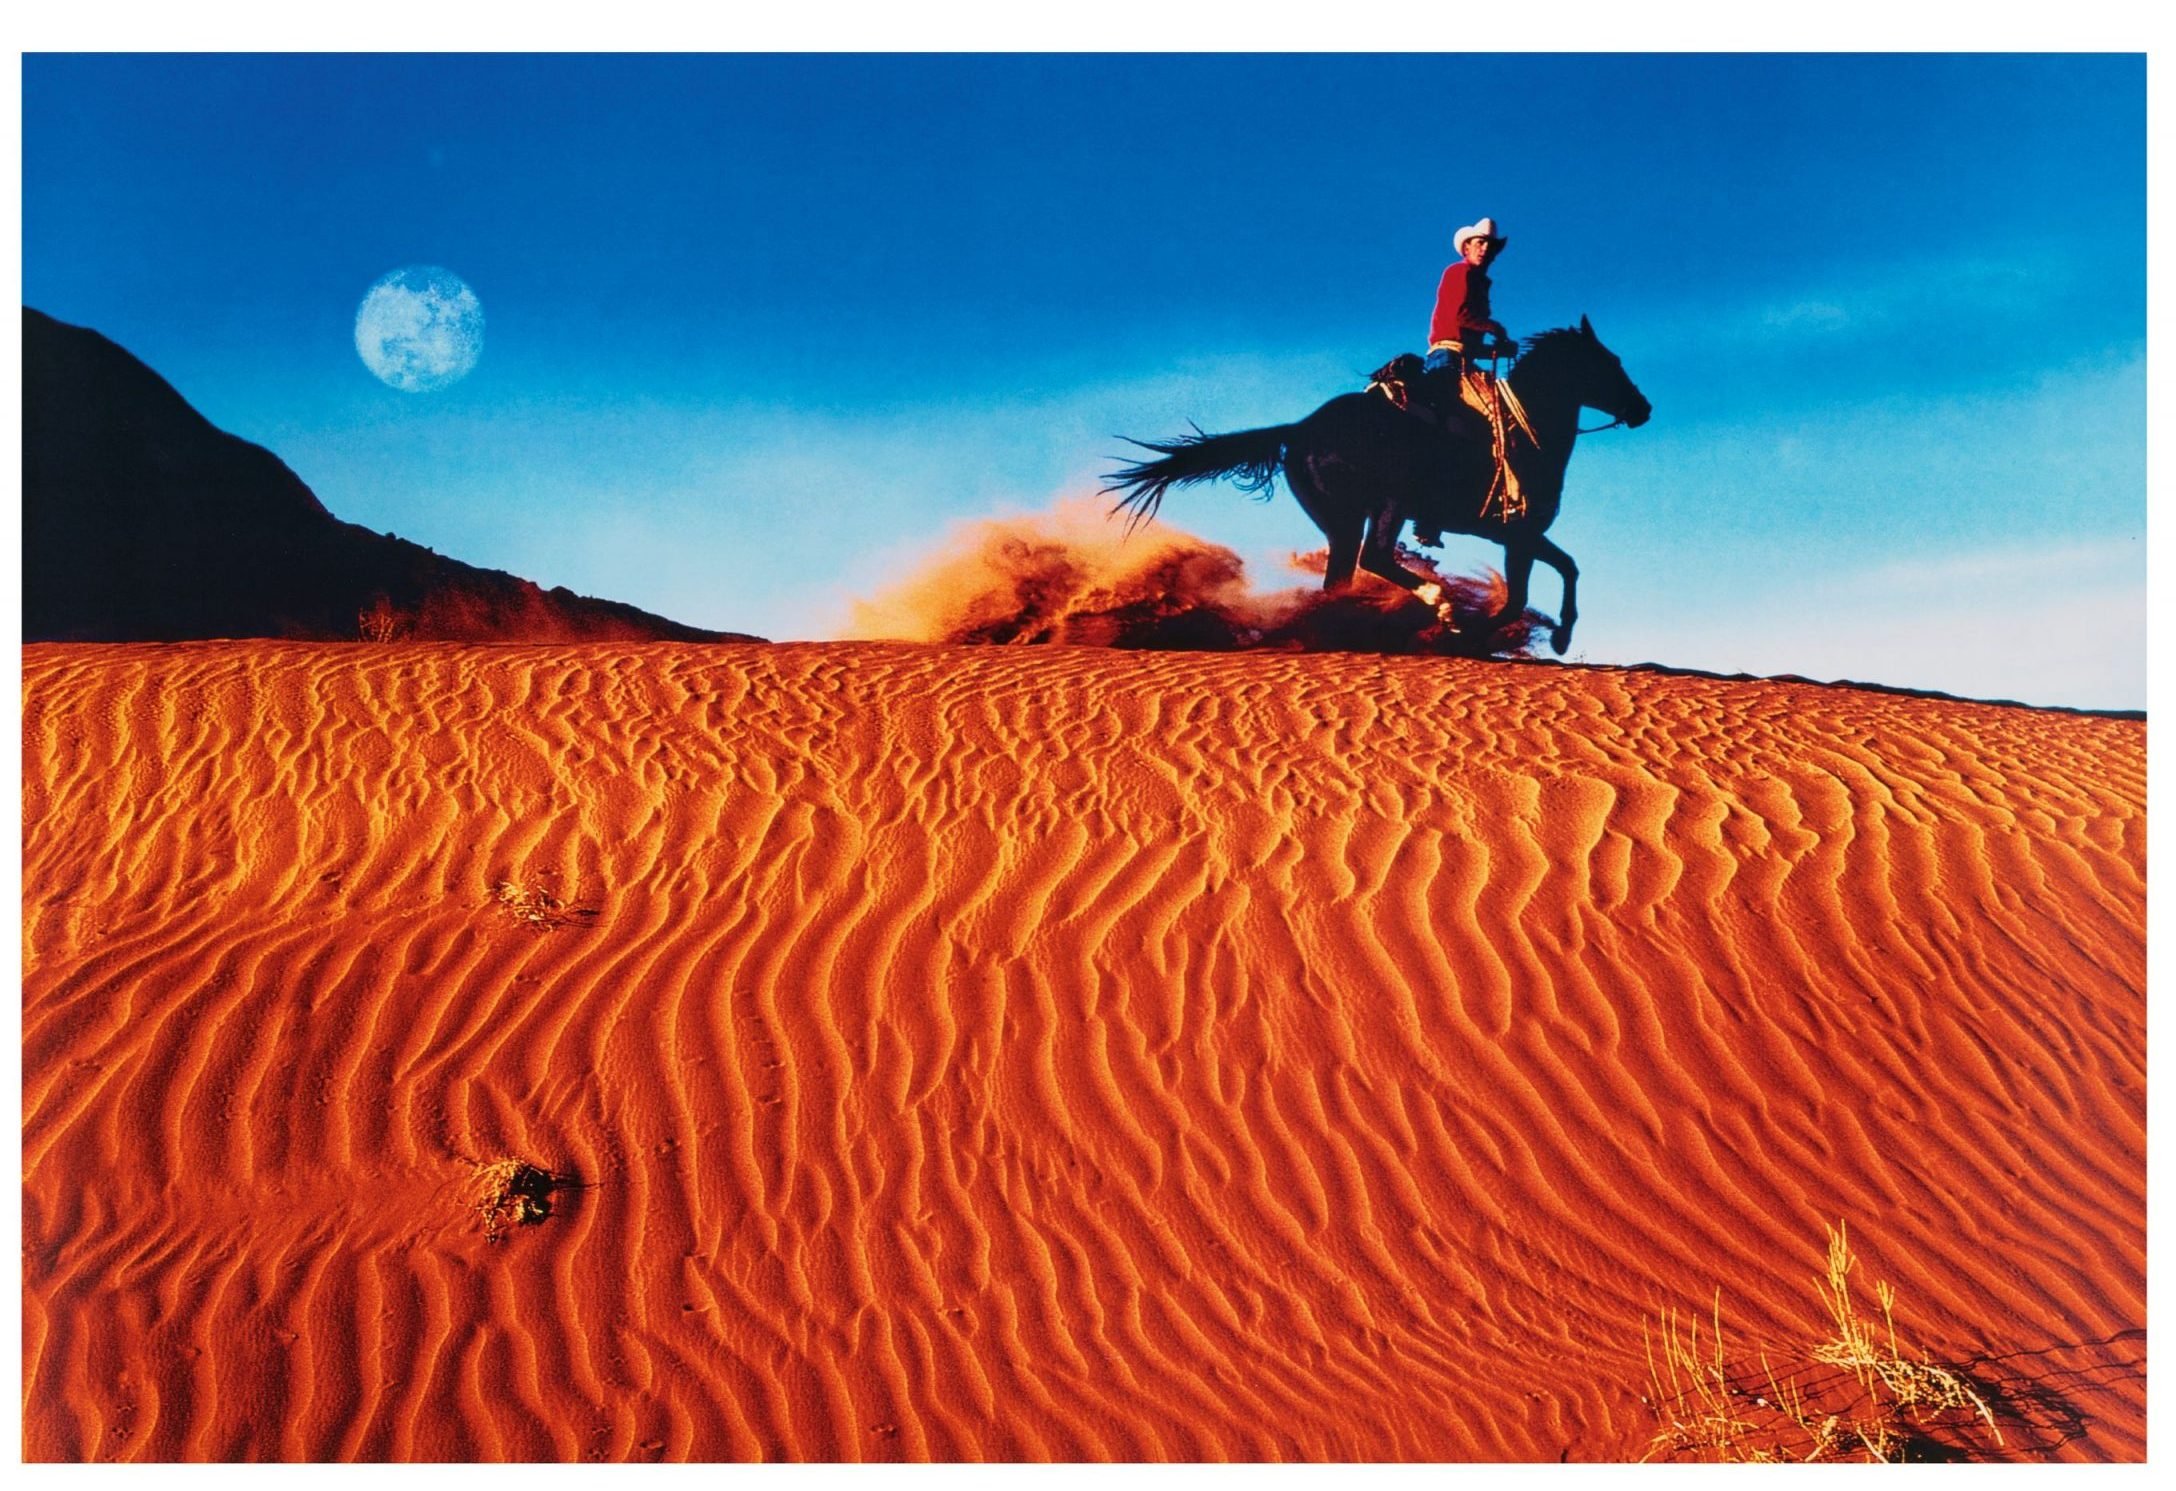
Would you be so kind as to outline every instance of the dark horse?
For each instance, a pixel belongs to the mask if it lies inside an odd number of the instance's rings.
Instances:
[[[1168,488],[1231,476],[1244,490],[1263,491],[1281,470],[1295,497],[1329,541],[1324,589],[1344,588],[1360,566],[1415,593],[1449,624],[1449,605],[1439,586],[1399,564],[1396,543],[1407,519],[1421,516],[1439,520],[1441,528],[1491,539],[1505,548],[1507,599],[1486,624],[1486,635],[1525,612],[1533,562],[1539,558],[1558,570],[1563,582],[1562,614],[1550,637],[1557,654],[1566,651],[1576,619],[1576,564],[1545,535],[1558,512],[1581,407],[1597,408],[1632,428],[1648,422],[1652,408],[1583,316],[1580,325],[1533,336],[1506,381],[1526,413],[1533,437],[1512,425],[1509,455],[1527,504],[1523,514],[1506,521],[1487,506],[1493,468],[1487,420],[1459,405],[1446,426],[1432,425],[1375,392],[1342,394],[1296,424],[1141,444],[1161,457],[1114,472],[1104,486],[1138,522],[1154,515]]]

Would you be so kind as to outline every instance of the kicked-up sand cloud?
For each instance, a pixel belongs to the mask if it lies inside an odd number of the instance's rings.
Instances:
[[[1364,573],[1344,592],[1328,595],[1317,586],[1258,591],[1237,554],[1158,519],[1128,533],[1102,497],[1071,497],[1044,512],[967,524],[921,572],[854,608],[847,636],[969,644],[1053,643],[1138,649],[1324,651],[1528,656],[1533,622],[1525,616],[1487,635],[1482,624],[1504,601],[1503,579],[1442,575],[1428,558],[1406,551],[1405,567],[1445,585],[1459,626],[1447,629],[1406,591]],[[1321,575],[1327,551],[1293,556],[1293,567]]]

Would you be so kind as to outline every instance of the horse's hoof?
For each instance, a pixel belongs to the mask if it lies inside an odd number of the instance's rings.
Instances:
[[[1563,656],[1567,650],[1571,636],[1571,628],[1567,626],[1559,626],[1551,630],[1550,639],[1551,647],[1556,655]]]

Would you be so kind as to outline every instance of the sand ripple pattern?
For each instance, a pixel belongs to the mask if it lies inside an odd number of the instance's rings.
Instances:
[[[1644,1447],[1642,1313],[1723,1296],[1749,1341],[1809,1334],[1824,1221],[1847,1218],[1868,1275],[1894,1279],[1920,1345],[2029,1376],[2064,1412],[2036,1453],[2091,1460],[2144,1453],[2144,724],[1807,686],[1441,660],[858,645],[535,647],[250,645],[25,649],[24,1454],[44,1459],[1598,1459]],[[488,1245],[462,1196],[469,1163],[506,1152],[580,1179],[547,1222]],[[543,928],[506,915],[499,884],[547,885],[569,915]]]

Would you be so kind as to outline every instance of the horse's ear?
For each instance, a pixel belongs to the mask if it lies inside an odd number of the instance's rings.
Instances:
[[[1595,334],[1587,317],[1583,313],[1580,325],[1580,332],[1589,339],[1595,339]]]

